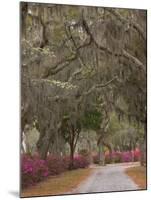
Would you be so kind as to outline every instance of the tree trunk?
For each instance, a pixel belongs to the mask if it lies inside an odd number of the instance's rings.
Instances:
[[[103,165],[105,165],[105,161],[103,148],[103,144],[101,141],[99,144],[99,165],[105,166]]]
[[[73,169],[74,163],[74,148],[72,144],[70,144],[70,164],[69,169]]]
[[[111,145],[103,141],[103,145],[107,147],[109,151],[110,161],[112,158],[112,149]],[[105,161],[105,158],[104,159]]]
[[[47,158],[47,154],[49,150],[50,141],[51,135],[49,131],[47,131],[45,136],[43,138],[42,137],[40,141],[38,141],[39,145],[38,143],[38,148],[40,156],[41,159],[45,160]]]
[[[93,163],[92,151],[91,142],[89,139],[87,139],[88,147],[89,159],[90,163]]]

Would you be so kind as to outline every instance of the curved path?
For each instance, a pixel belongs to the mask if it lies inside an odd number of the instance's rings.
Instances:
[[[85,181],[78,186],[79,187],[75,189],[70,192],[70,194],[81,193],[103,192],[119,191],[134,190],[140,189],[139,188],[132,180],[129,176],[124,173],[126,172],[124,172],[126,168],[135,166],[139,166],[139,163],[124,163],[120,164],[111,164],[103,167],[99,166],[100,167],[92,166],[93,169],[94,167],[94,171],[90,177]]]

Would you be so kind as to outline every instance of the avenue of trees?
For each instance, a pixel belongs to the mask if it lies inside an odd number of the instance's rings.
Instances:
[[[95,139],[98,152],[103,156],[103,148],[106,147],[109,151],[118,150],[123,151],[135,149],[138,145],[142,152],[142,163],[144,162],[146,154],[146,131],[147,127],[146,110],[146,96],[147,88],[146,75],[147,71],[146,66],[146,11],[140,10],[77,6],[30,3],[25,2],[21,4],[21,93],[21,128],[22,140],[30,129],[36,129],[39,133],[37,139],[36,148],[42,159],[45,159],[48,153],[64,154],[68,145],[71,160],[72,162],[77,145],[81,139],[81,132],[88,133],[83,136],[89,145]],[[22,145],[22,152],[26,151]]]

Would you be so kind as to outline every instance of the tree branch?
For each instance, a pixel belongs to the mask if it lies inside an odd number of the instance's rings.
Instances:
[[[141,67],[145,72],[146,70],[146,66],[137,58],[133,56],[125,50],[123,49],[121,53],[115,53],[108,48],[103,46],[99,45],[94,38],[94,37],[91,32],[89,27],[85,19],[83,19],[83,25],[87,34],[90,36],[91,41],[93,41],[93,42],[98,49],[100,49],[100,50],[105,52],[110,55],[114,55],[116,57],[123,57],[129,61],[131,61],[136,64],[137,67]]]
[[[116,76],[109,81],[103,84],[98,84],[91,87],[88,91],[84,93],[84,97],[86,95],[88,95],[97,89],[102,88],[107,86],[117,79],[117,76]]]
[[[63,60],[59,62],[55,65],[52,67],[47,69],[42,77],[42,78],[46,79],[47,78],[51,75],[53,75],[57,73],[62,70],[68,66],[69,66],[69,64],[73,61],[77,59],[77,54],[73,54],[70,58],[64,59]]]
[[[64,59],[56,64],[52,67],[47,69],[45,73],[42,77],[43,78],[47,78],[51,75],[53,75],[57,73],[62,70],[68,66],[69,66],[70,63],[78,58],[78,52],[79,50],[88,46],[91,44],[91,40],[88,41],[78,47],[77,48],[74,53],[74,54],[69,57],[71,58],[68,58]]]
[[[78,55],[78,59],[80,64],[82,67],[85,66],[85,65],[80,55],[80,53],[77,45],[75,41],[71,32],[71,27],[70,26],[66,26],[65,24],[65,30],[68,38],[71,39],[71,40],[73,44],[74,48]]]
[[[141,35],[142,39],[146,41],[146,35],[142,29],[139,24],[133,21],[129,21],[123,17],[113,9],[109,8],[106,10],[111,13],[113,15],[119,20],[124,23],[127,23]]]

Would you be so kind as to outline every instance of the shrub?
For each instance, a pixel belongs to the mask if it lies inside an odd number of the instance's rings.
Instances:
[[[75,156],[74,159],[72,169],[84,168],[88,167],[89,163],[88,159],[86,157],[79,155],[77,156]]]
[[[110,154],[105,154],[105,163],[108,164],[112,163],[112,158]],[[93,163],[95,164],[99,164],[100,160],[99,158],[99,154],[95,154],[97,155],[93,155]]]
[[[29,155],[22,155],[21,160],[21,172],[22,186],[23,188],[28,186],[33,185],[38,182],[42,180],[49,175],[49,172],[46,161],[39,159],[39,157],[32,157]]]
[[[136,149],[135,150],[133,153],[134,155],[134,161],[140,161],[141,157],[141,152],[138,148]]]
[[[132,152],[128,151],[124,152],[122,152],[122,162],[132,162],[133,160],[132,156]]]
[[[97,154],[95,155],[93,155],[93,163],[95,164],[99,164],[99,155]]]
[[[136,151],[128,151],[122,152],[118,151],[114,151],[110,154],[111,153],[105,153],[105,163],[107,164],[114,163],[129,162],[136,161],[140,161],[141,155],[141,153],[139,149],[134,150]],[[99,164],[99,155],[97,154],[93,156],[93,163],[98,164]]]
[[[33,156],[25,154],[21,156],[21,170],[22,188],[24,188],[33,185],[44,179],[50,175],[56,175],[61,173],[67,170],[69,170],[70,164],[70,159],[68,156],[64,157],[52,155],[49,155],[46,160],[41,160],[38,154],[33,155]],[[73,167],[72,169],[84,168],[88,167],[89,163],[88,159],[86,157],[79,155],[74,157]]]
[[[114,163],[118,163],[122,162],[122,157],[121,152],[117,151],[113,152],[112,152],[111,156],[112,160]]]
[[[112,154],[108,153],[109,154],[105,154],[105,163],[107,164],[111,164],[112,162]]]
[[[92,161],[92,156],[88,150],[86,149],[82,149],[79,151],[79,155],[84,156],[82,157],[86,157],[85,158],[89,163],[89,165]]]
[[[69,161],[70,160],[66,157],[67,158],[64,158],[60,156],[51,155],[47,157],[47,163],[49,171],[49,174],[52,175],[56,175],[65,171],[68,169]]]
[[[70,157],[69,156],[65,156],[61,159],[63,160],[63,165],[65,170],[68,170],[69,169],[70,161]]]

